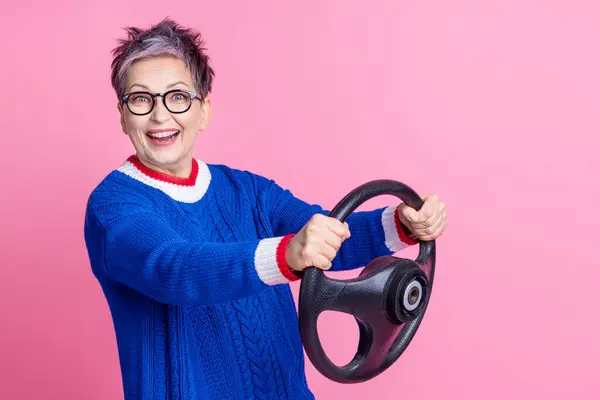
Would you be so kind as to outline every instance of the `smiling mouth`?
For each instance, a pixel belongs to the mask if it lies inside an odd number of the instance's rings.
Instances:
[[[157,143],[163,144],[167,144],[174,141],[181,132],[178,130],[167,130],[163,131],[151,131],[146,134],[148,138],[150,138],[152,142]]]

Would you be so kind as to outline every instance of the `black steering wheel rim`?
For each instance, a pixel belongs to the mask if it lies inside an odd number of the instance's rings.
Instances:
[[[386,326],[387,334],[395,337],[385,353],[378,356],[372,355],[375,350],[371,347],[373,340],[373,326],[367,322],[368,316],[357,316],[359,309],[339,309],[338,304],[346,293],[351,293],[351,285],[360,283],[362,277],[342,281],[328,278],[321,269],[313,267],[306,268],[302,275],[299,298],[299,314],[300,332],[305,350],[311,362],[321,374],[334,381],[341,383],[357,383],[372,379],[390,367],[408,347],[421,323],[430,300],[435,271],[435,241],[419,241],[419,253],[413,263],[426,272],[428,289],[424,296],[421,311],[414,319],[396,326]],[[325,353],[316,328],[318,316],[325,310],[330,310],[346,312],[354,316],[358,324],[360,336],[357,353],[350,362],[342,366],[335,365]],[[393,195],[412,208],[419,210],[423,204],[423,200],[413,189],[398,181],[382,179],[371,181],[358,187],[345,196],[332,210],[329,216],[343,222],[363,203],[375,197],[383,195]],[[381,262],[390,262],[389,257]],[[399,262],[407,260],[393,258]]]

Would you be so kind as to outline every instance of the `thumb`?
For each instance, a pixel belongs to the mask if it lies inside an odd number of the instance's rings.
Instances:
[[[401,208],[401,212],[404,217],[405,217],[407,221],[412,222],[416,222],[419,220],[419,216],[418,212],[414,209],[406,205],[405,206]]]

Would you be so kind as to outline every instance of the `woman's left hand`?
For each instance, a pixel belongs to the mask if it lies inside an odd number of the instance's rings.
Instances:
[[[398,216],[400,220],[413,234],[414,238],[424,241],[436,240],[445,230],[448,224],[448,218],[445,210],[446,206],[435,194],[421,196],[424,202],[419,212],[403,203],[398,208]]]

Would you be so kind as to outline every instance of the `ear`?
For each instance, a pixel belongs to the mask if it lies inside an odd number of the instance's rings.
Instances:
[[[201,131],[207,128],[209,120],[210,120],[211,108],[211,103],[210,99],[206,98],[202,104],[202,113],[199,130]]]
[[[124,113],[124,112],[121,101],[117,103],[117,108],[120,114],[120,121],[123,133],[126,134],[126,127]]]

